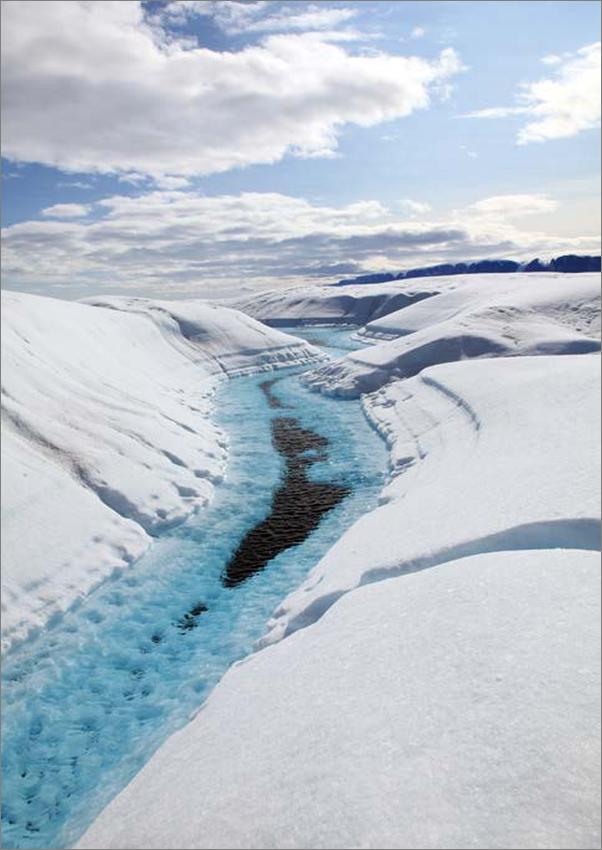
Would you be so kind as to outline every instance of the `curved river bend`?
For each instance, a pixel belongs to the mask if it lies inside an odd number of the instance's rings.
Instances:
[[[299,383],[300,368],[234,379],[223,384],[216,398],[217,422],[229,434],[230,452],[226,481],[217,487],[213,503],[190,521],[156,540],[153,549],[128,571],[104,583],[62,621],[8,655],[3,666],[3,847],[62,847],[72,845],[107,802],[133,777],[167,736],[188,721],[232,662],[249,653],[275,607],[301,580],[349,525],[376,505],[386,465],[386,447],[364,418],[358,402],[329,399],[308,391]],[[327,348],[335,357],[356,346],[349,330],[313,327],[289,330]]]

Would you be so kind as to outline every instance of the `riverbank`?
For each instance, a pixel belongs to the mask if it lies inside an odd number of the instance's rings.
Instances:
[[[187,722],[232,663],[249,654],[265,629],[265,622],[279,602],[299,585],[341,533],[377,503],[386,464],[386,447],[355,402],[342,403],[313,394],[298,382],[303,366],[270,373],[272,405],[262,388],[266,374],[236,378],[220,383],[213,401],[215,426],[228,437],[228,466],[210,504],[201,513],[155,537],[152,549],[130,569],[103,583],[62,620],[7,655],[3,667],[4,813],[2,846],[70,846],[100,810],[133,778],[164,739]],[[284,416],[296,419],[306,432],[319,435],[322,454],[305,471],[310,486],[343,488],[348,494],[303,541],[281,551],[252,576],[233,587],[226,586],[227,568],[246,536],[269,516],[286,467],[272,444],[271,425]],[[327,347],[332,330],[325,329],[320,339]],[[334,343],[344,342],[336,332]]]
[[[391,478],[376,508],[365,513],[336,541],[302,585],[278,606],[261,650],[227,672],[197,717],[168,740],[76,845],[82,848],[459,847],[596,847],[599,840],[599,600],[598,357],[588,354],[562,357],[505,358],[436,366],[407,381],[393,383],[365,401],[391,447]]]
[[[181,522],[211,501],[215,483],[221,480],[227,459],[227,439],[213,419],[213,395],[223,377],[318,361],[324,354],[301,340],[270,329],[234,310],[191,301],[181,305],[142,299],[106,298],[95,306],[8,292],[2,293],[2,354],[3,364],[2,429],[3,532],[2,537],[2,645],[4,650],[38,632],[78,602],[114,571],[127,568],[147,550],[156,534]]]

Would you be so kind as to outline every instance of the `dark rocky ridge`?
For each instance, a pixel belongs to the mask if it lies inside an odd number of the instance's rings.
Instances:
[[[522,263],[512,260],[484,260],[468,263],[446,263],[425,267],[420,267],[397,273],[380,273],[364,275],[354,278],[341,280],[332,286],[342,286],[356,284],[373,284],[398,280],[421,277],[466,274],[477,274],[519,272],[548,272],[552,271],[566,273],[601,272],[601,260],[600,256],[563,255],[544,263],[538,258],[526,263]]]

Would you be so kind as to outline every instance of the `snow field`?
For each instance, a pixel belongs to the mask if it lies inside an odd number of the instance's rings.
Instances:
[[[278,606],[255,653],[232,667],[191,722],[167,740],[135,778],[106,808],[76,846],[84,848],[322,848],[598,847],[600,765],[599,664],[599,473],[600,367],[595,336],[598,310],[593,276],[548,274],[442,278],[333,290],[318,287],[261,294],[244,307],[270,324],[370,322],[363,335],[396,337],[316,370],[308,383],[329,395],[362,396],[365,412],[389,444],[391,473],[378,507],[358,519],[317,563],[305,582]],[[198,334],[186,325],[185,305],[178,306],[178,345],[191,345]]]
[[[309,375],[307,380],[312,387],[337,396],[354,397],[377,390],[392,379],[407,378],[434,364],[475,358],[587,353],[600,350],[600,279],[598,274],[569,275],[547,274],[472,275],[432,279],[441,291],[429,298],[371,321],[359,332],[370,346],[324,366]]]

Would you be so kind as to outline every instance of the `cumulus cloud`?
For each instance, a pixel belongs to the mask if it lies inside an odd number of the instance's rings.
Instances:
[[[146,17],[143,5],[135,0],[118,2],[73,0],[23,0],[2,4],[3,154],[13,160],[43,163],[66,170],[84,172],[134,172],[155,177],[205,175],[255,163],[272,163],[286,156],[333,155],[343,126],[352,124],[369,127],[428,107],[462,66],[454,50],[447,48],[434,60],[380,53],[355,55],[320,32],[299,32],[270,35],[262,42],[232,53],[198,48],[171,37],[165,27]],[[324,20],[326,9],[309,7],[303,14]]]
[[[85,217],[88,213],[90,208],[88,205],[73,203],[61,203],[42,209],[41,214],[46,217],[62,219],[77,218]]]
[[[464,117],[483,118],[502,118],[514,115],[525,115],[530,119],[519,131],[517,137],[518,145],[574,136],[582,131],[600,126],[600,93],[601,51],[599,42],[583,47],[575,53],[566,53],[561,56],[551,55],[543,57],[542,61],[554,69],[554,76],[521,85],[517,98],[518,106],[487,108],[470,113]]]
[[[209,17],[228,35],[275,32],[326,30],[331,30],[348,21],[359,13],[357,9],[341,7],[329,7],[324,4],[308,4],[300,9],[300,5],[281,5],[274,14],[273,9],[276,4],[258,0],[258,2],[239,2],[239,0],[173,0],[158,13],[158,19],[172,23],[181,23],[195,16]]]
[[[597,250],[599,239],[562,240],[517,229],[509,222],[518,207],[524,211],[544,202],[533,196],[507,196],[486,199],[445,218],[436,218],[422,205],[421,218],[408,215],[407,200],[400,213],[372,199],[339,206],[316,205],[304,199],[276,193],[248,193],[207,197],[193,191],[152,191],[135,197],[115,195],[99,201],[89,219],[24,221],[6,228],[3,233],[3,271],[6,285],[37,291],[53,291],[54,287],[79,295],[105,291],[130,291],[194,296],[209,286],[231,291],[244,286],[280,286],[312,281],[330,282],[340,277],[380,269],[400,269],[437,262],[496,256],[543,256],[569,250],[581,252]]]

